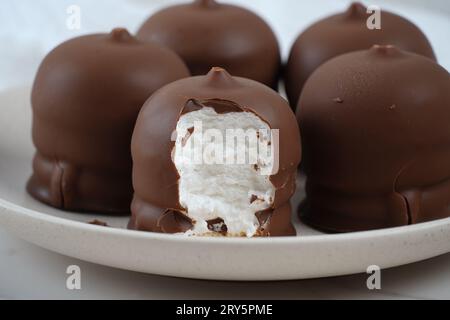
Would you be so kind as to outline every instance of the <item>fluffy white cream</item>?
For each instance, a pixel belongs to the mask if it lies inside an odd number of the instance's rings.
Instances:
[[[193,229],[186,234],[191,235],[202,235],[210,233],[207,221],[218,219],[222,219],[228,230],[228,236],[254,236],[259,226],[255,213],[268,209],[272,205],[275,194],[275,188],[269,179],[268,170],[273,164],[273,156],[271,150],[271,137],[269,125],[251,112],[238,112],[219,114],[212,108],[203,108],[202,110],[191,112],[180,117],[176,130],[176,140],[173,152],[173,160],[180,176],[179,185],[180,202],[189,217],[195,221]],[[240,138],[229,139],[233,134],[241,133]],[[260,149],[263,145],[268,146],[266,150]],[[220,228],[215,226],[217,232]],[[248,136],[243,136],[244,131]]]

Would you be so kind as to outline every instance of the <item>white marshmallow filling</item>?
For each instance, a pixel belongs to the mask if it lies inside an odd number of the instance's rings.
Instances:
[[[172,158],[180,177],[179,182],[179,198],[181,206],[185,209],[185,213],[193,222],[193,228],[186,234],[200,236],[212,233],[224,233],[228,236],[244,236],[251,237],[256,235],[259,229],[259,222],[255,214],[272,207],[275,195],[275,188],[269,179],[274,165],[272,145],[272,137],[269,125],[252,112],[234,112],[219,114],[211,107],[205,107],[199,110],[187,113],[181,116],[177,124],[175,146],[173,150]],[[216,223],[207,223],[212,221]]]

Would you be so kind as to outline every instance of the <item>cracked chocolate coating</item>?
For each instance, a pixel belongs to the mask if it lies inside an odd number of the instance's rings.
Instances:
[[[367,8],[359,3],[353,3],[346,12],[328,17],[312,25],[297,38],[291,50],[286,70],[285,79],[286,89],[291,106],[295,111],[304,84],[311,74],[323,63],[330,59],[349,52],[369,49],[373,45],[394,45],[401,49],[423,55],[435,60],[435,55],[429,41],[420,29],[412,23],[404,18],[386,11],[381,11],[381,30],[368,30],[367,25],[367,19],[371,16],[367,12]]]
[[[213,67],[223,67],[233,75],[248,78],[262,83],[275,89],[277,88],[281,64],[280,51],[276,36],[267,23],[254,13],[241,7],[217,2],[213,0],[195,0],[190,3],[168,7],[150,17],[142,26],[137,34],[140,39],[157,43],[168,47],[175,51],[187,64],[193,75],[204,75]]]
[[[214,68],[205,76],[199,76],[177,81],[166,86],[153,95],[146,103],[138,118],[132,141],[133,169],[133,182],[135,194],[132,206],[132,217],[129,224],[129,229],[158,232],[175,233],[187,231],[191,226],[183,213],[185,210],[179,202],[178,180],[179,176],[171,157],[174,144],[171,138],[180,117],[186,110],[195,110],[203,105],[214,108],[222,112],[232,112],[240,109],[253,112],[269,124],[271,128],[280,130],[280,171],[270,178],[276,190],[273,206],[261,223],[260,234],[268,236],[279,236],[296,235],[292,223],[289,201],[295,190],[295,181],[297,169],[301,159],[300,133],[295,118],[286,101],[270,88],[251,80],[231,76],[222,68]]]
[[[336,232],[348,232],[401,226],[450,217],[450,77],[447,71],[430,59],[389,46],[375,46],[369,50],[346,54],[331,60],[320,67],[307,82],[301,97],[297,116],[301,127],[304,153],[304,169],[307,176],[306,190],[307,200],[300,209],[302,220],[321,230]]]
[[[132,163],[130,150],[131,136],[138,113],[148,97],[165,84],[189,76],[188,69],[177,55],[167,49],[150,44],[140,42],[123,29],[115,29],[109,34],[88,35],[70,40],[60,45],[47,55],[40,67],[35,80],[32,93],[33,123],[33,140],[37,150],[33,163],[33,174],[28,183],[27,190],[35,198],[49,205],[66,210],[120,214],[129,212],[133,192],[131,178]]]

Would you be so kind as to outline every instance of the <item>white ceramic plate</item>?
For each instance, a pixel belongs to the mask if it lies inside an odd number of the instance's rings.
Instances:
[[[190,278],[222,280],[284,280],[334,276],[365,272],[369,265],[377,265],[383,268],[393,267],[426,259],[450,252],[450,219],[417,225],[385,230],[338,235],[324,235],[296,222],[299,236],[295,237],[264,239],[186,238],[181,236],[147,233],[124,230],[128,218],[121,218],[69,213],[53,209],[39,203],[26,194],[24,187],[31,172],[31,161],[34,149],[30,137],[31,109],[28,102],[29,88],[22,88],[0,93],[0,225],[26,240],[59,253],[91,262],[124,269],[156,274]],[[97,217],[115,228],[106,228],[86,224]],[[301,191],[293,202],[297,203],[301,197]]]
[[[31,171],[31,160],[33,152],[30,135],[31,112],[29,104],[29,88],[21,88],[0,93],[0,225],[13,232],[24,239],[43,247],[65,255],[96,263],[124,269],[156,274],[192,278],[218,280],[287,280],[334,276],[365,272],[367,267],[374,264],[384,269],[426,259],[450,252],[450,219],[399,228],[341,235],[324,235],[296,222],[299,236],[289,238],[255,239],[187,238],[177,236],[129,231],[124,229],[128,218],[106,217],[68,213],[53,209],[39,203],[26,194],[24,188]],[[347,5],[346,1],[324,1],[308,2],[308,10],[303,10],[304,2],[291,0],[285,2],[291,10],[271,10],[267,18],[274,26],[279,36],[285,57],[292,40],[300,30],[319,18],[332,12],[341,10]],[[435,12],[413,5],[411,1],[378,1],[382,7],[401,13],[420,25],[432,42],[439,60],[446,68],[450,68],[450,46],[448,42],[449,17],[443,13]],[[115,228],[105,228],[86,224],[97,217]],[[263,10],[265,1],[250,1],[246,3],[258,12]],[[294,202],[298,203],[301,197],[299,192]]]

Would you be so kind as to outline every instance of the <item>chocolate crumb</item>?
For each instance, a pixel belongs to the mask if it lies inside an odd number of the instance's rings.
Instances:
[[[183,147],[186,146],[187,142],[192,135],[195,129],[196,128],[192,127],[187,130],[188,132],[182,140],[182,145]]]
[[[88,222],[88,224],[93,225],[101,226],[106,227],[108,227],[108,224],[106,222],[95,219],[95,220]]]
[[[258,196],[254,195],[252,195],[250,199],[250,204],[251,204],[258,200],[259,199]]]
[[[228,232],[228,229],[223,219],[219,218],[218,218],[211,220],[207,221],[208,227],[208,228],[210,231],[222,234],[224,236],[226,236]]]

